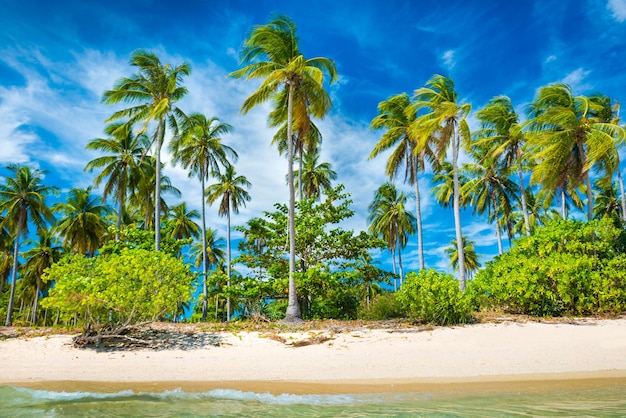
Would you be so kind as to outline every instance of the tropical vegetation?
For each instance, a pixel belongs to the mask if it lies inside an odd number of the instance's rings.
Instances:
[[[288,202],[277,202],[258,216],[243,221],[238,214],[254,197],[255,173],[237,174],[235,164],[241,151],[227,145],[229,133],[237,129],[217,117],[178,107],[188,92],[185,82],[190,65],[164,63],[151,51],[137,50],[131,54],[130,67],[135,73],[122,78],[103,94],[103,104],[119,106],[105,122],[102,138],[91,139],[86,147],[95,157],[84,165],[94,183],[59,192],[42,170],[26,165],[10,165],[0,187],[0,312],[7,326],[18,324],[80,326],[99,337],[140,321],[228,321],[247,318],[295,322],[305,319],[386,319],[404,317],[415,321],[441,324],[466,323],[483,310],[542,316],[620,314],[626,311],[626,197],[619,163],[626,135],[620,120],[618,102],[603,94],[576,95],[571,86],[557,83],[539,87],[525,114],[507,97],[499,94],[473,113],[450,76],[435,74],[411,94],[401,92],[381,100],[369,127],[380,137],[371,145],[370,159],[386,157],[384,172],[389,181],[373,186],[369,196],[351,196],[331,162],[322,161],[323,130],[313,122],[325,116],[331,107],[329,88],[338,76],[334,62],[326,57],[307,58],[300,50],[296,25],[288,16],[274,16],[269,23],[253,27],[241,50],[241,68],[231,73],[232,78],[261,82],[240,107],[243,114],[269,101],[268,125],[276,132],[272,143],[287,160]],[[167,160],[198,180],[197,201],[185,202],[173,181],[162,172]],[[496,242],[498,255],[484,261],[478,251],[483,244],[460,215],[477,218]],[[441,219],[428,219],[422,211],[425,200],[452,210],[453,230],[441,229]],[[354,201],[368,205],[368,226],[347,228],[355,214]],[[437,228],[447,247],[423,241],[425,228]],[[478,121],[472,132],[470,120]]]

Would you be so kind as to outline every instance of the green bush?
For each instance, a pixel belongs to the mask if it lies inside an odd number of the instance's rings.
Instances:
[[[421,270],[417,275],[413,272],[408,274],[397,297],[411,318],[425,322],[440,325],[447,325],[465,323],[471,320],[471,315],[468,300],[459,288],[459,282],[451,275],[431,269]]]
[[[175,317],[182,313],[182,306],[190,300],[193,277],[187,265],[169,254],[141,249],[123,249],[118,253],[90,258],[79,255],[70,256],[46,270],[43,281],[53,281],[54,285],[49,294],[41,303],[44,308],[59,309],[62,319],[68,321],[77,314],[87,329],[115,328],[120,326]]]
[[[385,293],[374,296],[368,307],[363,308],[359,313],[359,318],[367,320],[383,320],[401,318],[405,316],[405,312],[401,303],[396,296],[396,293]]]
[[[475,309],[501,309],[508,312],[538,316],[587,315],[600,314],[618,314],[626,310],[626,300],[624,246],[624,230],[616,226],[609,219],[589,222],[569,220],[552,222],[529,237],[520,238],[510,251],[495,258],[468,283],[467,292]]]

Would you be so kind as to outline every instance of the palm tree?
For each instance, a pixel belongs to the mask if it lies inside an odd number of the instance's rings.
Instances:
[[[222,248],[224,244],[224,238],[217,236],[217,231],[213,229],[209,228],[204,237],[206,244],[203,249],[202,242],[194,244],[191,249],[191,259],[195,260],[194,264],[195,268],[203,266],[203,271],[209,272],[210,268],[219,264],[223,264],[226,257],[226,253]],[[208,279],[205,273],[202,283],[203,287],[202,321],[206,321],[208,306]]]
[[[230,147],[222,143],[222,135],[231,132],[231,126],[222,122],[217,118],[208,118],[200,113],[193,113],[183,121],[181,132],[175,136],[169,147],[174,157],[174,163],[180,163],[184,168],[189,170],[189,176],[197,175],[200,180],[201,190],[201,224],[202,241],[201,248],[207,248],[207,238],[205,200],[205,183],[212,171],[219,171],[219,166],[229,166],[228,156],[236,161],[238,157],[237,153]],[[202,263],[203,275],[203,303],[202,320],[206,321],[208,291],[206,277],[208,269],[207,264],[207,254],[203,253]]]
[[[394,268],[394,273],[396,273],[395,264],[395,250],[398,250],[400,284],[402,284],[403,278],[403,274],[401,254],[401,250],[406,244],[408,240],[408,236],[415,233],[415,226],[416,220],[414,215],[405,208],[408,197],[403,193],[398,191],[396,187],[392,183],[386,182],[378,188],[373,199],[368,208],[369,212],[368,221],[370,225],[369,229],[370,233],[376,236],[380,236],[387,242],[387,246],[392,255]],[[394,281],[394,289],[397,290],[397,288]]]
[[[523,166],[523,150],[526,139],[516,112],[509,97],[505,96],[498,96],[491,99],[485,107],[478,111],[476,115],[482,125],[480,130],[473,134],[479,145],[487,144],[491,150],[491,155],[497,159],[502,159],[506,168],[517,168],[521,202],[521,209],[523,216],[526,235],[530,235],[531,229],[526,200],[522,166]]]
[[[410,135],[418,140],[415,153],[422,152],[428,144],[433,144],[434,153],[441,162],[451,144],[452,151],[453,193],[453,207],[455,223],[456,239],[458,246],[459,280],[461,290],[465,289],[465,259],[462,244],[462,234],[460,212],[461,200],[458,173],[458,155],[462,144],[470,141],[470,133],[466,119],[471,109],[470,104],[459,104],[457,95],[452,79],[439,75],[435,75],[427,82],[425,87],[416,90],[413,106],[415,111],[418,116],[411,126]]]
[[[48,289],[42,289],[43,285],[41,278],[45,270],[60,260],[63,253],[61,246],[57,245],[57,241],[56,237],[50,229],[41,229],[38,233],[38,240],[30,240],[26,243],[30,248],[22,254],[26,261],[22,266],[23,278],[27,280],[30,278],[34,283],[35,287],[31,322],[36,324],[38,303],[41,292]]]
[[[209,228],[206,232],[206,247],[204,252],[202,249],[202,243],[197,243],[192,246],[191,251],[191,257],[194,261],[194,267],[200,267],[204,262],[204,258],[206,255],[206,262],[208,269],[224,261],[226,257],[226,253],[222,248],[224,244],[224,238],[217,235],[217,230]]]
[[[154,209],[156,205],[154,195],[154,191],[156,175],[154,166],[150,164],[141,165],[141,175],[134,191],[130,196],[128,200],[132,218],[143,216],[143,229],[148,230],[153,228],[155,219],[154,214]],[[181,197],[181,191],[172,184],[168,176],[161,174],[160,179],[161,184],[159,196],[159,200],[160,214],[164,213],[168,213],[169,209],[168,205],[164,198],[162,197],[164,193],[168,193],[177,198]],[[150,157],[145,157],[151,161],[154,160]]]
[[[52,209],[60,214],[61,217],[55,226],[55,231],[57,231],[64,240],[64,243],[70,252],[94,255],[102,243],[102,238],[106,232],[107,226],[103,217],[112,211],[108,206],[101,203],[101,198],[91,194],[91,187],[85,188],[77,188],[71,189],[68,193],[67,202],[60,202],[53,205]]]
[[[320,156],[319,149],[312,152],[305,152],[303,155],[303,164],[301,164],[301,169],[295,171],[294,176],[299,187],[300,193],[300,198],[304,197],[308,199],[314,198],[318,201],[321,197],[321,192],[332,188],[331,180],[335,180],[337,176],[336,172],[331,168],[331,164],[327,162],[319,163]]]
[[[174,239],[197,238],[200,231],[200,227],[193,220],[200,218],[200,214],[196,209],[188,210],[186,202],[181,202],[181,203],[170,208],[168,222],[171,229],[169,237]]]
[[[619,199],[615,182],[608,183],[600,181],[596,181],[596,185],[599,191],[596,197],[594,207],[594,217],[596,218],[609,217],[620,221],[623,219],[622,206]]]
[[[478,270],[481,265],[478,260],[479,256],[475,251],[474,242],[470,240],[464,235],[462,238],[462,245],[464,253],[466,257],[466,265],[465,263],[466,274],[468,278],[472,277],[474,272]],[[451,242],[451,246],[445,249],[445,251],[448,255],[450,259],[451,265],[455,271],[459,269],[458,245],[455,238]]]
[[[613,104],[611,99],[607,96],[601,94],[597,94],[590,97],[590,100],[593,105],[591,109],[595,119],[600,122],[607,123],[616,126],[618,130],[617,135],[614,139],[614,148],[601,153],[601,157],[599,160],[599,168],[606,173],[606,179],[602,181],[602,187],[609,187],[607,183],[611,183],[613,173],[616,172],[621,196],[621,208],[622,220],[626,222],[626,194],[623,180],[620,168],[620,158],[619,147],[623,146],[626,139],[626,133],[620,125],[619,111],[620,107],[619,103]]]
[[[423,246],[423,238],[420,195],[418,176],[418,172],[425,170],[425,158],[435,161],[427,143],[420,151],[416,152],[417,141],[410,136],[410,128],[417,116],[407,94],[403,93],[391,97],[385,101],[379,103],[378,107],[379,113],[372,121],[370,125],[370,129],[387,129],[370,154],[369,159],[373,158],[392,147],[396,147],[388,158],[385,171],[391,180],[396,177],[401,166],[405,165],[405,181],[413,185],[415,190],[418,249],[420,269],[425,269]]]
[[[14,235],[13,264],[11,276],[11,290],[5,325],[10,327],[12,323],[12,315],[16,284],[16,277],[18,265],[18,253],[20,245],[20,238],[23,234],[28,232],[28,225],[32,222],[39,231],[48,222],[52,222],[54,217],[51,211],[47,206],[45,201],[48,194],[58,194],[58,188],[41,184],[46,172],[42,170],[31,169],[30,167],[11,164],[6,168],[13,173],[13,177],[6,177],[6,184],[0,184],[0,213],[4,213],[5,217],[0,227],[10,227]]]
[[[144,134],[134,134],[132,124],[113,123],[108,125],[104,131],[111,137],[105,138],[96,138],[89,142],[86,148],[103,152],[107,155],[93,159],[84,168],[90,172],[97,168],[103,169],[94,180],[94,186],[97,187],[107,178],[101,199],[105,200],[111,193],[114,197],[114,201],[118,203],[117,221],[116,225],[117,231],[121,230],[122,220],[124,215],[126,200],[129,194],[134,191],[141,176],[141,165],[149,163],[143,157],[149,145],[149,137]],[[120,232],[115,232],[118,240]]]
[[[561,190],[563,203],[566,191],[584,184],[587,197],[587,212],[589,221],[593,218],[593,194],[589,171],[593,166],[606,157],[606,153],[614,148],[614,140],[624,133],[619,126],[609,123],[598,121],[593,112],[594,103],[586,96],[573,96],[570,86],[563,84],[551,84],[540,89],[534,101],[529,108],[529,127],[531,131],[529,138],[531,149],[538,161],[533,170],[531,180],[549,191]]]
[[[276,16],[270,23],[254,27],[249,37],[244,43],[241,62],[247,66],[230,74],[236,78],[260,78],[264,79],[257,91],[244,101],[241,110],[244,114],[256,106],[276,96],[277,91],[284,89],[287,94],[287,124],[289,204],[288,212],[289,224],[289,298],[285,321],[300,321],[301,313],[297,300],[294,272],[295,268],[295,197],[293,174],[293,136],[294,96],[304,91],[309,102],[309,111],[313,116],[320,117],[324,115],[330,106],[330,98],[324,89],[324,74],[328,73],[331,83],[337,78],[335,66],[331,60],[322,57],[307,59],[300,53],[298,45],[299,40],[294,22],[286,16]],[[267,59],[267,61],[258,61],[258,59]]]
[[[473,207],[474,213],[483,214],[487,212],[488,218],[494,222],[498,245],[499,254],[504,253],[500,231],[500,213],[504,213],[505,219],[512,213],[512,202],[516,199],[518,190],[517,186],[509,177],[509,168],[498,163],[486,147],[477,145],[469,152],[477,162],[465,164],[463,169],[472,177],[461,189],[462,194],[468,196]]]
[[[218,213],[222,216],[227,216],[227,285],[230,286],[231,272],[231,212],[235,213],[239,213],[239,206],[244,205],[245,207],[245,202],[250,201],[250,194],[243,188],[249,188],[251,184],[244,176],[237,176],[233,166],[229,165],[226,169],[224,175],[214,172],[213,174],[218,182],[212,185],[207,188],[207,197],[209,204],[212,204],[221,198]],[[227,320],[230,320],[230,298],[227,303]]]
[[[155,250],[160,251],[160,218],[161,210],[160,206],[161,160],[160,156],[165,134],[165,121],[169,118],[171,127],[176,124],[174,116],[184,117],[184,113],[175,106],[175,102],[183,98],[187,94],[187,89],[181,85],[183,77],[190,75],[190,67],[186,62],[174,68],[169,64],[162,64],[155,54],[141,50],[136,50],[131,55],[130,65],[138,69],[138,73],[130,77],[125,77],[117,81],[112,89],[105,92],[103,96],[103,103],[110,105],[122,102],[137,104],[125,109],[116,111],[107,121],[128,118],[128,123],[143,122],[145,131],[149,122],[156,122],[157,126],[154,139],[156,150],[155,166],[156,178],[154,183],[155,195],[154,204]]]

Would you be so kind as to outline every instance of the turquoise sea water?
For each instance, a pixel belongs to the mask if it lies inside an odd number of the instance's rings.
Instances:
[[[418,417],[516,417],[520,416],[615,417],[626,417],[626,386],[622,383],[586,388],[566,388],[539,393],[530,393],[522,391],[501,392],[494,394],[474,394],[470,396],[447,396],[441,393],[416,392],[411,393],[347,394],[321,395],[278,395],[230,390],[213,390],[202,393],[191,393],[179,390],[150,393],[123,391],[114,393],[62,392],[29,389],[9,386],[0,386],[0,416],[5,417],[276,417]]]

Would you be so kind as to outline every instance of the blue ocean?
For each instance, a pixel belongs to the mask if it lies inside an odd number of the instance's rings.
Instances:
[[[609,379],[600,384],[584,385],[565,381],[546,390],[507,389],[496,393],[482,393],[474,391],[466,396],[457,392],[453,394],[442,391],[429,392],[358,394],[275,394],[250,392],[227,389],[216,389],[200,393],[187,392],[180,389],[152,393],[129,390],[110,393],[52,391],[0,385],[0,416],[5,417],[423,417],[541,417],[545,416],[580,417],[626,417],[626,381]]]

